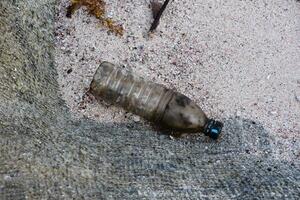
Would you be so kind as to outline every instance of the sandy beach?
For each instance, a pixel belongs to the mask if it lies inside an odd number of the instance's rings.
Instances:
[[[255,123],[260,123],[274,136],[275,158],[290,160],[299,159],[300,107],[300,38],[299,5],[294,1],[277,0],[271,3],[263,1],[214,1],[208,0],[174,1],[169,4],[161,19],[160,23],[156,31],[149,38],[148,31],[153,20],[149,0],[128,0],[121,1],[113,0],[106,3],[107,15],[124,27],[124,35],[120,37],[115,35],[102,26],[96,18],[88,14],[87,10],[82,8],[75,12],[71,19],[66,17],[66,8],[69,4],[68,0],[63,0],[57,8],[56,25],[56,53],[55,57],[62,97],[72,112],[74,118],[86,117],[101,122],[129,123],[131,122],[143,124],[147,129],[151,128],[148,122],[120,108],[96,101],[85,95],[96,69],[102,61],[108,61],[132,71],[149,80],[166,85],[183,93],[198,103],[208,116],[221,120],[232,117],[239,117],[251,120]]]

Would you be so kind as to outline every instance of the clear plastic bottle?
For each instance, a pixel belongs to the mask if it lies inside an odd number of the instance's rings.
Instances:
[[[103,62],[97,70],[93,78],[90,88],[90,92],[97,98],[103,99],[104,101],[118,105],[129,111],[141,116],[163,127],[178,133],[191,133],[202,132],[214,139],[217,139],[222,130],[223,124],[207,117],[200,107],[187,97],[185,95],[169,89],[162,85],[147,81],[140,77],[132,73],[123,70],[108,62]]]

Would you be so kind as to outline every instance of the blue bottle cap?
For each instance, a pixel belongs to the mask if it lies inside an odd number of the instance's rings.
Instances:
[[[206,135],[213,139],[217,139],[221,133],[223,127],[223,123],[222,123],[218,121],[216,121],[212,119],[208,120],[208,121],[206,125],[206,127],[204,131],[205,135]]]

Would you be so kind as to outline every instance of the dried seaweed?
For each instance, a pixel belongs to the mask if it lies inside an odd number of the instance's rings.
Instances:
[[[84,6],[87,8],[90,14],[95,16],[96,18],[100,20],[101,24],[106,27],[117,35],[123,36],[123,27],[117,24],[111,19],[105,17],[106,10],[105,9],[105,5],[106,3],[102,0],[71,0],[71,5],[67,8],[67,12],[66,16],[70,18],[75,11],[81,7]]]

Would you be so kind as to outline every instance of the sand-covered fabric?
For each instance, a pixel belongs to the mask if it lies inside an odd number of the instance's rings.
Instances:
[[[295,141],[291,140],[289,148],[284,148],[274,141],[274,134],[268,130],[257,120],[234,116],[221,118],[225,125],[223,136],[215,142],[201,135],[175,140],[139,123],[127,122],[100,122],[86,118],[75,118],[59,92],[58,76],[54,59],[55,55],[54,29],[57,1],[52,0],[36,1],[1,0],[0,6],[0,199],[299,199],[300,189],[299,150],[299,135],[295,134]],[[279,1],[274,5],[289,2],[299,11],[299,6],[293,1]],[[282,150],[289,158],[273,156]],[[294,65],[299,64],[295,57]],[[297,58],[297,51],[292,51]],[[273,15],[281,15],[276,11]]]

